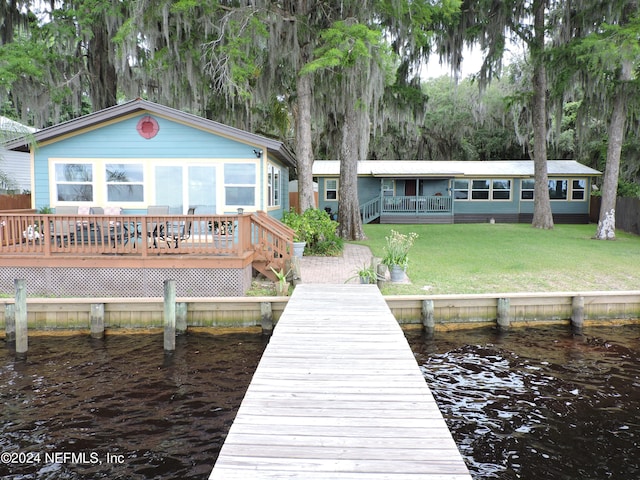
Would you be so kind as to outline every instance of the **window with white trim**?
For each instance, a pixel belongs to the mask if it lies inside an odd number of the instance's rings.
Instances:
[[[534,200],[534,189],[535,183],[533,179],[521,179],[521,200]]]
[[[383,196],[394,196],[395,192],[395,181],[392,179],[382,179],[382,192]]]
[[[107,202],[144,202],[144,168],[142,164],[117,164],[113,163],[105,165],[105,172],[107,191]]]
[[[325,200],[338,200],[338,179],[325,179]]]
[[[565,179],[554,179],[548,181],[548,187],[550,200],[567,200],[568,188],[568,181]]]
[[[490,196],[490,188],[491,182],[487,179],[478,179],[472,180],[471,191],[471,200],[489,200]]]
[[[455,200],[469,200],[469,180],[463,179],[455,179],[454,182],[454,196]]]
[[[225,163],[224,168],[225,198],[225,204],[228,206],[255,206],[256,202],[256,165],[252,163]]]
[[[505,200],[507,201],[511,199],[511,180],[507,179],[493,179],[491,189],[492,190],[491,195],[492,200]]]
[[[571,200],[586,200],[586,179],[572,179]]]
[[[95,193],[94,182],[94,166],[90,163],[56,163],[54,166],[54,172],[56,193],[55,197],[58,202],[93,202]]]
[[[270,164],[268,166],[268,177],[267,181],[268,197],[268,206],[281,206],[281,199],[280,201],[281,194],[281,169],[274,165]]]

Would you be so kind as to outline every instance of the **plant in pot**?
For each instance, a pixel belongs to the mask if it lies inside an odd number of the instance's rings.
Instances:
[[[283,223],[291,228],[294,232],[293,244],[294,252],[294,256],[298,257],[302,257],[309,237],[311,234],[311,226],[307,218],[303,215],[297,213],[293,210],[285,213],[283,217]]]
[[[289,291],[289,287],[288,276],[291,270],[285,273],[283,269],[277,270],[272,267],[270,267],[276,276],[277,280],[275,285],[276,291],[276,296],[287,296]]]
[[[353,276],[347,279],[345,282],[346,283],[355,278],[359,278],[361,284],[375,284],[377,281],[377,275],[374,264],[370,264],[368,265],[364,265],[360,268],[356,270],[356,275]]]
[[[384,256],[382,262],[387,265],[389,269],[391,282],[399,282],[403,280],[408,263],[408,253],[415,241],[418,237],[418,233],[412,232],[406,235],[391,229],[391,234],[385,238],[386,242],[384,249]]]

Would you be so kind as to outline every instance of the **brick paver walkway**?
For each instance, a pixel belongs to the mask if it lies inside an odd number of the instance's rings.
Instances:
[[[370,265],[372,258],[372,254],[368,246],[349,244],[345,244],[342,257],[327,257],[303,256],[300,261],[301,279],[301,283],[313,283],[336,284],[345,283],[346,280],[357,275],[357,271],[364,266]],[[359,283],[359,278],[354,278],[348,283]]]

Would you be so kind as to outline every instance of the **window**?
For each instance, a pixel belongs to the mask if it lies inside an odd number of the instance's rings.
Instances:
[[[504,180],[492,180],[492,200],[511,200],[511,180]]]
[[[577,180],[572,180],[572,187],[571,200],[585,200],[586,196],[586,180],[582,179]]]
[[[395,190],[395,181],[392,179],[382,179],[382,192],[383,196],[394,196]]]
[[[521,182],[521,200],[534,200],[534,179],[523,179]]]
[[[143,164],[107,164],[105,167],[107,190],[107,202],[144,202],[144,187]]]
[[[256,184],[256,165],[247,163],[240,163],[236,164],[225,164],[224,169],[225,193],[225,202],[227,206],[233,205],[250,206],[255,206]]]
[[[469,180],[454,180],[454,198],[457,200],[469,200]]]
[[[275,166],[270,164],[268,167],[268,206],[280,206],[281,202],[280,198],[281,194],[281,176],[280,169]]]
[[[471,200],[488,200],[489,198],[490,184],[490,180],[473,180],[472,183]]]
[[[93,168],[93,164],[75,163],[57,163],[55,168],[56,200],[63,202],[92,202],[94,199],[94,187],[93,183],[94,179]]]
[[[561,180],[555,179],[548,181],[549,194],[550,200],[567,200],[567,196],[568,180]]]
[[[325,200],[338,200],[338,179],[327,179],[325,182]]]

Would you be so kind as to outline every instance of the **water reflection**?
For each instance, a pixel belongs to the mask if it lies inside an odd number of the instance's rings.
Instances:
[[[407,335],[424,374],[475,479],[623,479],[640,478],[640,460],[637,456],[640,426],[640,335],[637,327],[590,328],[582,335],[575,335],[562,326],[552,328],[515,330],[505,333],[490,330],[438,333],[431,339],[413,332]]]
[[[144,479],[207,478],[266,344],[262,335],[245,334],[213,335],[199,333],[177,337],[176,352],[168,356],[164,354],[162,335],[114,335],[97,342],[86,336],[29,338],[29,354],[25,361],[16,361],[8,348],[0,349],[0,451],[14,454],[0,461],[0,479],[60,479],[111,478]]]

